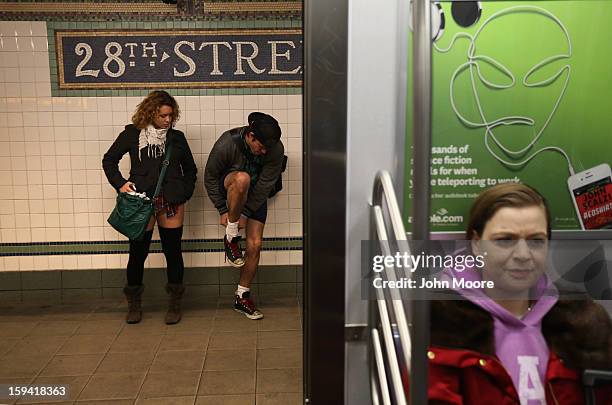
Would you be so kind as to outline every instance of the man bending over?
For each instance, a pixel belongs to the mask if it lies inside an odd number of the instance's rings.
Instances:
[[[267,214],[267,200],[275,188],[276,182],[281,174],[284,156],[284,146],[280,141],[281,131],[277,121],[272,116],[259,112],[252,112],[248,117],[248,125],[228,130],[221,135],[212,148],[205,169],[204,181],[208,195],[220,215],[220,224],[226,227],[226,234],[224,238],[224,246],[226,259],[232,266],[240,268],[240,278],[235,295],[234,309],[251,319],[260,319],[264,316],[256,307],[250,297],[250,285],[255,276],[260,257],[263,233]],[[239,230],[242,226],[246,228],[246,251],[244,257],[241,249]]]

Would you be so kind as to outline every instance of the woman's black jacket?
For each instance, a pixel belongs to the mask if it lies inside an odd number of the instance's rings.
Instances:
[[[163,157],[155,158],[149,156],[147,147],[138,152],[140,130],[130,123],[120,134],[103,157],[102,164],[105,174],[110,184],[118,190],[128,181],[133,182],[139,192],[146,192],[147,196],[152,197],[154,193],[160,171]],[[166,149],[171,142],[173,146],[170,161],[162,187],[162,192],[166,201],[172,203],[182,203],[190,199],[193,194],[196,180],[197,168],[184,134],[180,131],[173,129],[169,129],[167,134]],[[119,170],[119,161],[129,151],[131,164],[130,175],[127,181]]]

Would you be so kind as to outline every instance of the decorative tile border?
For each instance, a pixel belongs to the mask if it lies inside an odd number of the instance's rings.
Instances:
[[[110,3],[98,2],[94,3],[72,2],[0,2],[0,13],[45,14],[50,14],[61,13],[62,15],[69,14],[104,13],[124,13],[151,14],[159,17],[164,14],[177,14],[177,5],[167,4],[159,1],[157,2],[142,2],[135,3],[118,2]]]
[[[0,244],[0,257],[5,256],[30,256],[53,255],[75,255],[98,254],[124,254],[129,252],[129,241],[75,241],[73,242],[49,242],[27,243],[4,243]],[[184,239],[182,243],[183,252],[224,252],[223,239]],[[302,237],[291,237],[287,238],[279,237],[264,238],[262,251],[280,251],[284,250],[295,251],[302,250]],[[160,240],[153,240],[151,247],[150,253],[158,253],[162,252]]]
[[[302,3],[299,1],[282,1],[272,2],[268,1],[252,2],[226,2],[228,1],[211,2],[205,1],[203,8],[206,13],[258,13],[281,12],[302,13]]]
[[[3,15],[3,19],[14,20],[26,20],[54,18],[66,21],[77,19],[96,20],[114,20],[123,21],[134,17],[155,20],[164,15],[200,20],[207,20],[269,18],[277,18],[302,19],[302,2],[298,0],[288,1],[221,1],[199,0],[183,0],[175,4],[166,4],[159,0],[132,0],[119,2],[115,0],[49,0],[42,2],[31,0],[25,1],[0,1],[0,11]]]
[[[0,3],[6,4],[9,3],[17,3],[21,4],[34,3],[83,3],[89,4],[102,3],[118,3],[118,0],[46,0],[41,2],[40,0],[20,0],[16,1],[0,0]],[[150,3],[148,4],[158,3],[164,0],[124,0],[120,2],[123,4],[130,3]],[[206,0],[209,1],[220,1],[218,0]],[[273,0],[271,1],[277,1]]]

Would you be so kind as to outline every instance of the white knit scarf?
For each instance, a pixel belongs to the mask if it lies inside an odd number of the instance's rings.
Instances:
[[[147,147],[148,151],[148,156],[154,158],[162,157],[164,155],[165,151],[166,136],[168,129],[156,129],[151,125],[148,126],[140,131],[139,140],[139,158],[142,162],[141,153],[143,148]]]

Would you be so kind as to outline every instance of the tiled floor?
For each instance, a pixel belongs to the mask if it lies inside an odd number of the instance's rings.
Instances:
[[[261,298],[257,302],[265,317],[262,321],[251,321],[231,310],[229,297],[186,300],[184,307],[184,318],[178,325],[166,326],[163,321],[165,302],[144,302],[144,319],[140,324],[128,325],[123,322],[125,303],[116,300],[56,306],[32,305],[0,306],[0,384],[22,383],[65,384],[70,385],[70,401],[54,404],[114,404],[287,405],[302,404],[302,327],[301,304],[297,297]],[[20,401],[16,403],[49,403],[40,401]],[[0,404],[16,402],[0,399]]]

